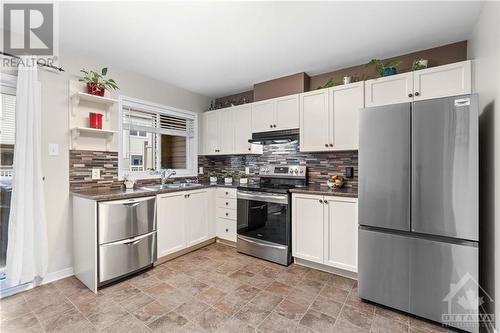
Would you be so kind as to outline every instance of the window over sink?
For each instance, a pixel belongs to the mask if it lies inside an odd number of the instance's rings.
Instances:
[[[119,107],[120,113],[119,117],[120,121],[119,163],[119,176],[121,180],[126,174],[139,179],[160,177],[157,172],[163,169],[176,169],[176,177],[183,177],[196,176],[197,164],[197,113],[174,108],[127,97],[121,96]]]

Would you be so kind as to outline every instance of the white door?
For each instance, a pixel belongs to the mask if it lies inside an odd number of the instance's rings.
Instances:
[[[333,130],[330,134],[334,150],[358,150],[358,118],[359,110],[364,107],[364,82],[357,82],[351,84],[334,87],[330,89],[330,106]]]
[[[345,198],[325,196],[325,224],[324,243],[325,245],[324,264],[353,272],[357,272],[357,232],[358,228],[357,209],[357,199],[353,198]]]
[[[227,108],[216,111],[218,112],[218,141],[219,145],[218,152],[220,154],[232,154],[234,147],[234,137],[233,114],[233,108]]]
[[[204,138],[204,143],[205,147],[204,152],[205,154],[210,155],[217,154],[218,146],[218,115],[217,111],[212,111],[208,112],[203,112],[203,124],[204,128],[203,132]]]
[[[275,123],[277,126],[274,130],[294,129],[299,128],[299,96],[298,94],[292,95],[274,99],[275,101]]]
[[[326,151],[331,150],[330,145],[329,106],[329,89],[322,89],[300,94],[300,151]]]
[[[186,196],[185,215],[185,220],[187,240],[187,247],[195,245],[207,240],[210,238],[208,199],[209,201],[208,190],[198,190],[196,191],[183,192]]]
[[[450,96],[467,94],[471,94],[471,61],[465,61],[456,63],[430,68],[413,72],[414,82],[414,101]]]
[[[247,154],[252,152],[251,145],[248,141],[252,137],[251,128],[251,105],[245,105],[243,106],[239,106],[234,108],[233,112],[234,128],[234,154]]]
[[[324,253],[323,241],[324,235],[324,211],[323,196],[299,194],[293,194],[292,219],[292,253],[295,257],[319,263],[323,263]]]
[[[185,201],[184,192],[174,192],[176,193],[163,194],[157,196],[157,248],[158,258],[183,249],[186,247],[185,218]]]
[[[267,100],[269,101],[264,101],[252,103],[252,133],[263,132],[270,131],[274,129],[275,120],[274,111],[275,104],[273,100]]]
[[[399,74],[365,81],[365,106],[367,107],[384,105],[395,104],[413,101],[413,75],[411,71],[407,73]]]

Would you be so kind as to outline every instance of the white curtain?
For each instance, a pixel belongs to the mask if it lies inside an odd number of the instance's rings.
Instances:
[[[8,286],[14,286],[25,283],[32,282],[38,284],[45,275],[47,270],[47,232],[46,227],[41,152],[41,110],[40,87],[38,80],[38,67],[30,58],[23,57],[18,68],[18,73],[16,97],[16,112],[15,139],[11,206],[9,220],[8,241],[6,267],[6,281]]]

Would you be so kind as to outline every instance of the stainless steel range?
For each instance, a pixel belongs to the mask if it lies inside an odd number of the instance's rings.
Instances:
[[[260,183],[238,187],[237,198],[237,251],[284,265],[291,264],[291,188],[302,187],[306,185],[306,167],[297,165],[282,165],[276,166],[271,165],[260,167]]]

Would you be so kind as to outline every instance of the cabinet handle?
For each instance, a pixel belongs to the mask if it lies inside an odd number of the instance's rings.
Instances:
[[[330,147],[333,147],[333,144],[329,144]]]
[[[326,144],[325,143],[325,147],[328,147],[330,145]]]
[[[228,229],[226,227],[225,231],[228,232]]]
[[[249,146],[248,151],[251,151],[251,148]]]
[[[228,195],[228,192],[226,192],[226,195]]]
[[[413,94],[409,93],[411,94],[408,94],[408,97],[411,97],[409,98],[413,97]]]
[[[273,128],[273,125],[270,125],[270,128]]]
[[[419,92],[415,92],[415,96],[419,96],[420,95]]]
[[[319,200],[320,204],[323,204],[323,200],[319,199],[321,200]]]
[[[228,203],[228,202],[225,203],[227,207]]]
[[[273,127],[276,128],[277,125],[275,123]]]
[[[229,215],[226,211],[225,215],[228,216]]]

